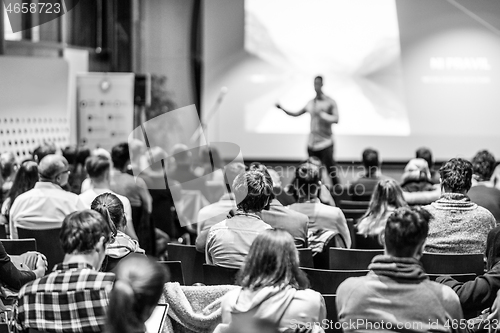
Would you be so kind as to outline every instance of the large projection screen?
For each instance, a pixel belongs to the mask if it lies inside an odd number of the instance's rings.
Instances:
[[[430,147],[438,161],[458,156],[469,158],[480,149],[487,149],[500,157],[499,132],[500,73],[500,2],[485,0],[452,1],[440,0],[272,0],[214,0],[204,2],[204,63],[202,113],[210,141],[230,141],[239,145],[245,158],[265,160],[300,160],[305,158],[310,115],[292,118],[273,106],[279,102],[286,110],[299,111],[314,97],[313,80],[316,75],[324,76],[324,92],[337,101],[340,117],[339,124],[333,126],[335,141],[335,156],[337,160],[359,160],[364,147],[377,148],[385,161],[404,161],[411,157],[419,146]]]

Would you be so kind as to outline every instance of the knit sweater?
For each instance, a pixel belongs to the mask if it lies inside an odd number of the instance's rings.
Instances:
[[[459,323],[463,316],[458,297],[449,287],[441,285],[428,279],[419,261],[413,258],[403,258],[380,255],[375,257],[369,267],[370,271],[367,276],[346,279],[338,288],[336,302],[339,320],[343,325],[344,333],[359,332],[387,332],[391,331],[406,332],[450,332],[455,330],[447,326],[455,322]]]
[[[495,218],[488,210],[472,202],[466,195],[457,193],[444,193],[437,201],[424,207],[435,217],[429,224],[429,232],[426,244],[426,251],[438,253],[485,253],[486,241],[488,233],[496,224]]]

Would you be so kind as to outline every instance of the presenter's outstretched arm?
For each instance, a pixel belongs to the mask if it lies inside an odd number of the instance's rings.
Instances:
[[[290,112],[282,108],[280,104],[276,104],[275,106],[279,109],[283,110],[287,115],[295,117],[299,116],[305,113],[306,113],[306,109],[304,108],[301,110],[295,113]]]

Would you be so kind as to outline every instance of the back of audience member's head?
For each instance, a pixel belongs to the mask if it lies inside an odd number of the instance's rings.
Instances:
[[[471,187],[472,172],[472,164],[468,161],[464,159],[460,158],[452,158],[447,162],[439,169],[441,180],[441,185],[445,192],[452,193],[459,193],[466,194]]]
[[[386,253],[395,257],[412,257],[417,256],[419,258],[423,251],[423,247],[429,231],[429,222],[433,216],[426,210],[419,207],[403,207],[395,210],[387,220],[384,236]]]
[[[174,157],[175,161],[178,166],[190,166],[192,162],[192,153],[186,145],[182,144],[177,144],[173,147],[172,156]]]
[[[68,162],[63,156],[54,154],[49,154],[44,157],[39,163],[38,168],[40,180],[46,182],[51,182],[63,186],[67,183],[69,171],[68,166]]]
[[[24,161],[20,166],[18,170],[9,193],[10,203],[10,207],[18,196],[32,189],[35,185],[38,180],[39,180],[38,165],[35,161]]]
[[[85,168],[90,178],[94,181],[100,182],[104,180],[108,174],[110,169],[111,164],[110,161],[104,158],[96,156],[91,156],[87,158],[85,164]]]
[[[305,274],[299,269],[299,259],[298,252],[295,246],[293,237],[286,231],[278,229],[271,229],[263,232],[256,237],[251,246],[244,265],[240,270],[238,274],[238,280],[240,285],[251,290],[258,290],[265,287],[282,287],[291,286],[297,289],[304,289],[310,286]]]
[[[295,175],[295,185],[296,197],[308,200],[315,198],[318,194],[321,184],[321,174],[320,169],[317,165],[307,162],[300,165],[297,169]]]
[[[11,176],[16,172],[17,166],[16,156],[11,152],[5,152],[1,154],[0,155],[0,166],[1,176],[4,180]]]
[[[369,233],[369,230],[374,230],[382,226],[385,222],[384,215],[389,211],[390,207],[393,208],[407,207],[408,206],[403,196],[403,192],[399,184],[394,179],[386,179],[378,182],[374,189],[369,205],[369,207],[364,215],[360,220],[361,221],[358,226],[358,229],[362,234]]]
[[[233,182],[233,189],[235,196],[237,207],[245,212],[259,212],[267,206],[268,206],[273,194],[272,180],[268,173],[266,174],[259,171],[252,170],[238,175]]]
[[[74,165],[76,164],[77,156],[77,149],[75,146],[71,145],[67,146],[62,150],[62,156],[65,157],[68,162],[69,165]]]
[[[274,189],[274,183],[272,179],[271,175],[268,168],[263,164],[259,162],[254,162],[249,166],[248,170],[251,171],[257,171],[261,172],[265,175],[267,179],[269,179],[271,183],[273,186],[273,191]],[[274,192],[273,192],[270,200],[273,200],[275,197]]]
[[[113,166],[119,170],[124,171],[127,165],[130,161],[130,156],[128,143],[121,143],[116,145],[112,148],[111,155]]]
[[[87,158],[90,156],[91,156],[91,152],[89,148],[87,147],[80,147],[77,149],[76,160],[76,164],[84,166]]]
[[[365,171],[367,175],[374,175],[378,169],[380,164],[378,152],[374,149],[370,148],[368,148],[363,151],[362,156],[362,160]]]
[[[103,218],[101,214],[93,210],[87,209],[81,211],[77,211],[67,215],[63,221],[60,233],[60,239],[63,250],[67,254],[88,254],[94,251],[99,252],[103,251],[102,254],[104,260],[104,250],[106,245],[110,239],[111,235],[111,229],[107,221]],[[98,269],[99,267],[94,267]]]
[[[489,151],[485,150],[481,150],[472,158],[473,174],[477,181],[489,181],[492,176],[496,166],[496,161],[493,155]]]
[[[239,174],[243,174],[245,171],[245,166],[243,163],[239,162],[232,162],[224,167],[224,173],[226,188],[228,192],[232,192],[232,190],[230,184],[232,185],[235,179]]]
[[[427,163],[430,170],[434,166],[434,162],[432,157],[432,153],[430,149],[425,147],[420,147],[422,148],[417,149],[415,158],[419,158],[424,159]]]
[[[91,209],[98,212],[107,220],[110,227],[113,236],[116,236],[118,230],[123,231],[125,228],[127,223],[123,204],[119,198],[114,194],[108,192],[101,194],[94,199],[91,204]]]
[[[163,290],[164,285],[169,279],[169,274],[165,267],[157,262],[144,256],[137,256],[121,260],[116,268],[116,280],[110,293],[106,324],[108,333],[128,333],[145,332],[144,322],[150,317],[160,298]]]
[[[110,152],[103,148],[97,148],[91,151],[91,156],[96,156],[104,158],[110,160],[108,161],[112,161],[111,155]]]
[[[405,167],[404,172],[402,176],[402,182],[413,181],[430,181],[431,177],[430,171],[427,163],[424,159],[418,158],[414,158],[409,161]]]
[[[52,154],[56,154],[57,150],[55,145],[53,144],[43,144],[34,149],[33,153],[33,157],[36,162],[39,163],[46,156]]]

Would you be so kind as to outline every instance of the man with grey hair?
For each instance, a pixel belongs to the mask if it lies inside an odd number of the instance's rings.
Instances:
[[[53,229],[60,228],[66,215],[76,211],[85,209],[85,206],[76,194],[62,190],[62,186],[67,184],[69,176],[69,168],[67,160],[62,156],[53,154],[49,154],[40,161],[38,169],[40,179],[35,185],[33,189],[22,194],[16,198],[11,207],[9,225],[10,223],[11,238],[18,239],[17,228],[32,229],[38,230],[43,229]]]

